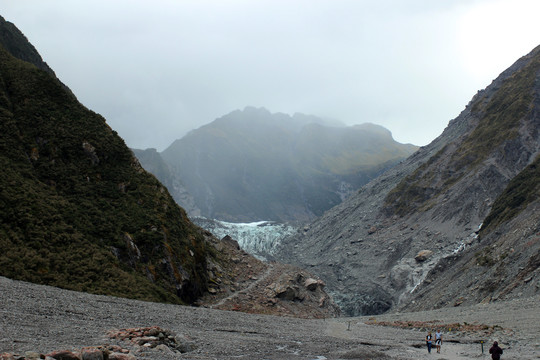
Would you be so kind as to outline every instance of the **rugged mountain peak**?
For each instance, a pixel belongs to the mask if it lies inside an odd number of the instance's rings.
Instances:
[[[0,15],[0,45],[4,47],[12,56],[26,62],[33,64],[39,69],[44,70],[58,80],[69,93],[74,96],[70,89],[59,81],[54,72],[42,58],[41,56],[32,44],[28,40],[24,34],[12,23],[7,21]]]
[[[19,59],[28,62],[56,77],[53,70],[45,63],[40,55],[33,45],[29,42],[23,33],[12,23],[7,21],[0,15],[0,43],[10,54]]]
[[[474,243],[477,237],[476,233],[497,199],[512,179],[536,158],[540,151],[540,103],[539,72],[540,46],[503,72],[490,86],[478,93],[456,119],[452,120],[442,134],[430,144],[421,148],[407,159],[366,185],[355,195],[326,213],[296,236],[284,241],[281,256],[311,269],[322,277],[347,314],[360,314],[384,312],[405,301],[431,270],[443,259]],[[433,255],[424,262],[415,261],[415,256],[422,250],[432,251]]]
[[[285,221],[306,221],[312,219],[338,203],[368,181],[413,152],[418,147],[398,143],[393,140],[389,131],[376,125],[341,126],[328,126],[326,120],[299,114],[292,116],[280,113],[271,113],[263,108],[246,107],[243,111],[234,111],[190,133],[183,138],[176,141],[161,154],[176,178],[183,183],[203,216],[233,222],[248,222],[264,220]],[[179,196],[175,196],[176,200],[183,205]]]

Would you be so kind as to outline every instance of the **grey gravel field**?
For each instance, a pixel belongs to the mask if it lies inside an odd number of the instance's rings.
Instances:
[[[46,354],[56,350],[77,350],[87,346],[118,344],[127,349],[138,359],[365,359],[488,359],[487,350],[493,340],[498,340],[504,348],[503,359],[540,359],[540,297],[468,307],[460,307],[416,313],[387,314],[374,317],[366,317],[310,320],[235,312],[146,302],[76,292],[22,282],[0,277],[0,353],[24,354],[29,351]],[[161,347],[154,349],[107,337],[110,330],[155,326],[172,331],[193,343],[195,348],[191,351],[182,353]],[[497,329],[487,336],[481,331],[443,330],[444,341],[441,352],[428,354],[423,341],[427,328],[407,329],[389,326],[370,325],[386,321],[421,321],[436,325],[461,323],[485,325]],[[483,356],[481,352],[480,340],[486,340]]]

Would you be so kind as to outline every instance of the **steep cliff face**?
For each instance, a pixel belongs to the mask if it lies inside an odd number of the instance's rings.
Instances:
[[[540,46],[518,61],[502,74],[488,87],[476,95],[458,117],[451,121],[443,133],[429,145],[420,149],[409,158],[365,186],[353,197],[328,212],[297,235],[284,241],[279,256],[309,268],[323,278],[347,314],[379,313],[408,302],[423,282],[429,271],[448,260],[448,256],[462,257],[469,252],[465,250],[478,242],[477,233],[496,200],[514,177],[535,160],[540,150],[539,97]],[[532,255],[528,253],[519,262],[524,266]],[[494,241],[494,235],[485,236],[485,245]],[[417,256],[421,250],[427,250],[423,256]]]
[[[0,44],[14,57],[32,64],[38,68],[47,72],[55,77],[54,71],[45,63],[35,48],[27,39],[24,35],[14,24],[7,22],[4,18],[0,16]]]
[[[389,131],[379,126],[366,124],[348,127],[325,125],[322,119],[299,114],[292,116],[284,114],[273,114],[265,109],[248,107],[242,111],[234,111],[196,130],[176,141],[162,153],[162,157],[170,167],[175,177],[181,181],[205,217],[234,222],[247,222],[263,220],[286,221],[305,221],[320,215],[326,210],[339,203],[351,193],[386,169],[411,154],[418,147],[396,143]]]
[[[192,218],[201,216],[201,211],[197,206],[193,197],[188,191],[182,182],[171,170],[169,166],[165,163],[160,154],[153,148],[143,150],[137,149],[132,149],[135,155],[145,170],[156,176],[167,188],[174,199],[189,215]]]
[[[207,261],[214,256],[200,229],[189,221],[184,211],[176,205],[164,186],[144,170],[120,137],[106,123],[102,117],[85,108],[51,73],[21,59],[35,59],[35,48],[17,42],[17,58],[0,46],[0,191],[0,275],[72,289],[148,300],[192,303],[206,291],[208,280]],[[7,32],[3,23],[1,44],[13,42],[11,36],[15,31]],[[30,49],[30,55],[24,56],[25,49]]]
[[[67,92],[74,96],[70,89],[58,80],[55,73],[42,58],[41,56],[35,48],[27,39],[21,31],[13,24],[7,21],[0,15],[0,45],[4,47],[10,54],[16,58],[32,64],[38,68],[48,73],[59,81]]]

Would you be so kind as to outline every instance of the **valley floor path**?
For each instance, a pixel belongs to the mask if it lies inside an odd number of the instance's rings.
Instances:
[[[45,354],[55,350],[76,350],[83,347],[117,343],[122,341],[108,338],[108,331],[126,328],[157,326],[183,336],[195,345],[194,350],[184,353],[176,353],[162,348],[158,350],[123,342],[122,347],[130,349],[137,359],[305,359],[309,360],[340,359],[488,359],[487,350],[493,339],[499,340],[505,350],[503,359],[540,359],[540,297],[461,308],[452,308],[428,312],[393,314],[369,317],[310,320],[263,315],[254,315],[228,311],[153,303],[81,293],[16,281],[0,277],[0,352],[23,354],[28,350]],[[428,328],[463,323],[489,326],[493,333],[484,336],[483,330],[445,330],[442,354],[428,354],[423,341],[426,334],[422,326],[412,329],[405,329],[394,326],[382,326],[377,324],[399,324],[427,324]],[[483,339],[487,342],[483,356],[479,341]]]
[[[244,294],[248,292],[253,288],[263,281],[266,280],[273,270],[274,268],[272,264],[268,264],[268,265],[264,273],[247,287],[246,288],[239,291],[235,292],[216,303],[211,305],[210,308],[216,308],[224,304],[228,301],[230,301],[242,294]]]

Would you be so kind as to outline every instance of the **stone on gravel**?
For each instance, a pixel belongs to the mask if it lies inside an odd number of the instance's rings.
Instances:
[[[79,356],[78,356],[72,352],[67,350],[62,350],[64,351],[55,351],[46,355],[55,359],[56,360],[81,360]]]
[[[28,351],[24,354],[26,360],[35,360],[40,359],[40,354],[38,352]]]
[[[433,253],[433,251],[429,250],[422,250],[415,256],[415,260],[419,262],[422,262],[427,260]]]
[[[155,347],[156,352],[157,351],[160,351],[169,354],[174,354],[174,351],[173,351],[167,346],[163,344],[160,344]]]
[[[176,344],[175,348],[182,353],[185,353],[189,352],[194,351],[197,347],[195,342],[182,335],[177,335],[174,339]]]
[[[82,360],[104,360],[104,355],[102,351],[96,348],[83,348],[81,352],[82,356]]]
[[[312,291],[316,290],[316,289],[319,284],[317,280],[313,278],[307,278],[305,282],[305,286],[308,290]]]
[[[120,353],[114,352],[110,354],[109,355],[108,359],[111,360],[136,360],[136,358],[134,355],[130,354]]]

